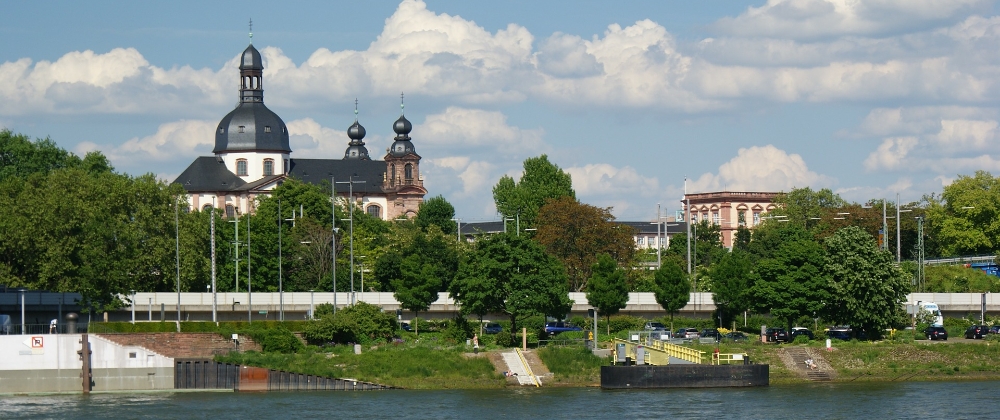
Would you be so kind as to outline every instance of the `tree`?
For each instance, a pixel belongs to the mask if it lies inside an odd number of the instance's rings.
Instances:
[[[16,134],[3,128],[0,132],[0,180],[11,178],[25,179],[32,174],[47,174],[53,170],[78,167],[81,162],[79,157],[59,147],[50,139],[39,139],[33,142],[27,136]],[[97,156],[104,156],[97,152],[91,160],[97,160]]]
[[[735,314],[749,309],[747,291],[751,285],[750,281],[753,267],[749,254],[738,249],[734,249],[731,253],[727,254],[716,264],[711,269],[713,300],[721,315],[723,326],[728,324]]]
[[[878,339],[886,328],[890,327],[910,289],[909,278],[902,270],[894,265],[894,258],[890,253],[878,249],[873,238],[858,227],[849,227],[839,231],[825,240],[827,255],[825,261],[825,270],[832,286],[833,296],[832,314],[834,319],[866,332],[870,339]]]
[[[560,260],[566,269],[569,280],[569,288],[573,291],[585,290],[598,255],[607,254],[621,266],[630,265],[635,258],[634,228],[616,223],[610,208],[600,208],[580,203],[576,199],[567,196],[548,201],[539,211],[536,225],[538,230],[535,239],[544,246],[547,252]]]
[[[469,258],[461,264],[459,272],[450,288],[450,295],[467,313],[504,313],[510,318],[512,334],[518,329],[518,320],[537,314],[563,318],[570,310],[572,303],[568,296],[565,271],[557,259],[546,254],[542,247],[526,237],[503,233],[479,238]]]
[[[821,245],[810,239],[800,239],[782,243],[771,257],[761,260],[757,264],[753,284],[748,291],[752,309],[761,313],[768,313],[785,322],[788,328],[802,316],[822,314],[824,309],[828,309],[833,306],[828,277],[824,272],[825,254]]]
[[[744,225],[739,225],[734,237],[733,245],[733,249],[736,250],[747,251],[752,238],[752,234],[749,228]]]
[[[1000,177],[994,177],[987,171],[977,171],[974,176],[961,176],[949,185],[945,187],[939,199],[932,199],[928,208],[926,226],[937,239],[940,244],[940,255],[945,256],[953,256],[994,254],[1000,247]]]
[[[390,283],[395,291],[394,295],[404,309],[411,310],[417,313],[429,309],[430,304],[436,301],[438,292],[446,291],[455,276],[458,266],[458,257],[442,233],[436,227],[432,227],[430,232],[425,235],[418,235],[413,243],[404,251],[400,265],[399,272],[400,278],[390,279]]]
[[[610,336],[610,316],[616,314],[628,304],[628,291],[624,272],[608,254],[601,254],[592,268],[591,278],[588,284],[586,295],[588,302],[597,309],[598,313],[606,317],[608,322],[608,332]]]
[[[526,159],[523,164],[524,171],[519,182],[515,182],[510,176],[503,176],[493,188],[493,194],[497,210],[506,218],[518,218],[522,228],[533,228],[538,211],[545,203],[547,199],[553,199],[561,197],[570,197],[575,198],[570,175],[560,169],[557,165],[550,163],[546,155]]]
[[[431,198],[420,204],[417,214],[414,219],[414,223],[419,227],[425,231],[431,225],[438,226],[442,232],[449,235],[453,235],[457,232],[456,227],[456,222],[453,220],[455,216],[455,212],[454,207],[441,195]]]
[[[664,310],[670,314],[671,318],[671,330],[673,330],[673,318],[676,313],[687,304],[690,299],[691,285],[684,271],[681,267],[682,262],[674,258],[667,258],[662,261],[661,267],[655,271],[654,278],[656,289],[654,292],[654,297]]]
[[[827,210],[845,207],[848,203],[828,188],[814,191],[810,188],[794,188],[787,193],[780,194],[773,200],[778,206],[774,214],[788,216],[789,223],[807,227],[814,226],[811,221],[826,215]]]

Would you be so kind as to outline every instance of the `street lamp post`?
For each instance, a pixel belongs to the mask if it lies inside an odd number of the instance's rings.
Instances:
[[[25,310],[25,299],[26,289],[21,288],[23,289],[19,289],[21,296],[21,334],[23,335],[27,333],[26,330],[25,315],[26,317]]]
[[[210,247],[211,269],[211,290],[213,299],[212,308],[212,322],[218,322],[217,315],[217,301],[216,278],[216,257],[215,234],[215,210],[213,206],[210,210],[211,211],[210,232]]]
[[[279,263],[278,267],[279,271],[279,319],[284,322],[283,309],[283,289],[282,266],[282,228],[283,222],[281,210],[281,201],[279,196],[278,203],[278,214],[277,214],[279,230],[279,238],[278,249]]]
[[[461,218],[453,218],[449,220],[456,221],[457,223],[457,239],[460,243],[461,241]]]
[[[349,229],[350,267],[350,278],[352,301],[354,294],[354,264],[353,231],[353,215],[355,204],[353,198],[353,185],[366,183],[366,181],[354,181],[352,175],[347,182],[341,182],[349,185],[349,218],[350,222]]]
[[[177,314],[178,327],[181,320],[180,305],[180,278],[179,255],[179,205],[177,202],[177,196],[174,200],[175,212],[175,236],[176,240],[175,244],[176,258],[176,278],[177,300],[176,310]]]
[[[136,299],[136,292],[133,288],[133,290],[131,290],[131,323],[135,325],[136,317],[135,313]]]

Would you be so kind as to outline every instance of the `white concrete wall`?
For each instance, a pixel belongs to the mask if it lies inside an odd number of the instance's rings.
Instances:
[[[82,361],[77,353],[82,347],[80,334],[41,334],[37,335],[0,335],[0,393],[21,392],[82,392]],[[122,346],[90,334],[92,370],[95,384],[94,391],[165,389],[173,389],[173,359],[152,352],[138,346]]]

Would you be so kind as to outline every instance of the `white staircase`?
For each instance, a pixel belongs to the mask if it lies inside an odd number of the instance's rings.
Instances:
[[[507,366],[509,371],[516,375],[519,385],[537,385],[536,380],[524,364],[520,355],[515,351],[502,353],[503,359]]]

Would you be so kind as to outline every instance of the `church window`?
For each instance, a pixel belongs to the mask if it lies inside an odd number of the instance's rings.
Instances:
[[[288,159],[284,159],[284,165],[282,169],[282,172],[287,174],[289,166],[289,161]]]
[[[271,131],[271,127],[269,126],[265,126],[264,128],[264,132],[266,133],[270,133]]]
[[[239,126],[238,127],[238,132],[240,133],[244,133],[245,131],[245,126],[241,126],[243,125]]]
[[[754,211],[753,214],[753,226],[759,225],[761,220],[761,213],[758,211]]]
[[[265,159],[263,163],[263,173],[265,176],[269,176],[274,174],[274,163],[273,159]]]
[[[396,169],[394,164],[391,164],[390,167],[390,171],[391,183],[394,184],[396,180]]]
[[[381,218],[381,210],[380,206],[376,205],[370,205],[365,209],[367,210],[367,214],[375,218]]]
[[[212,209],[212,205],[210,204],[206,204],[202,207],[202,211],[210,211]]]
[[[233,205],[231,204],[227,204],[226,207],[226,216],[227,218],[231,218],[235,217],[235,209]]]
[[[404,178],[408,180],[412,180],[413,178],[413,165],[409,163],[405,165],[404,170]]]
[[[282,133],[286,133],[287,131],[285,126],[282,126]]]
[[[742,210],[738,212],[738,225],[741,226],[746,226],[746,211]]]
[[[224,128],[220,127],[218,130],[219,134],[224,134]]]
[[[236,163],[237,174],[235,175],[242,176],[246,176],[248,175],[247,170],[247,160],[245,159],[239,159]]]

